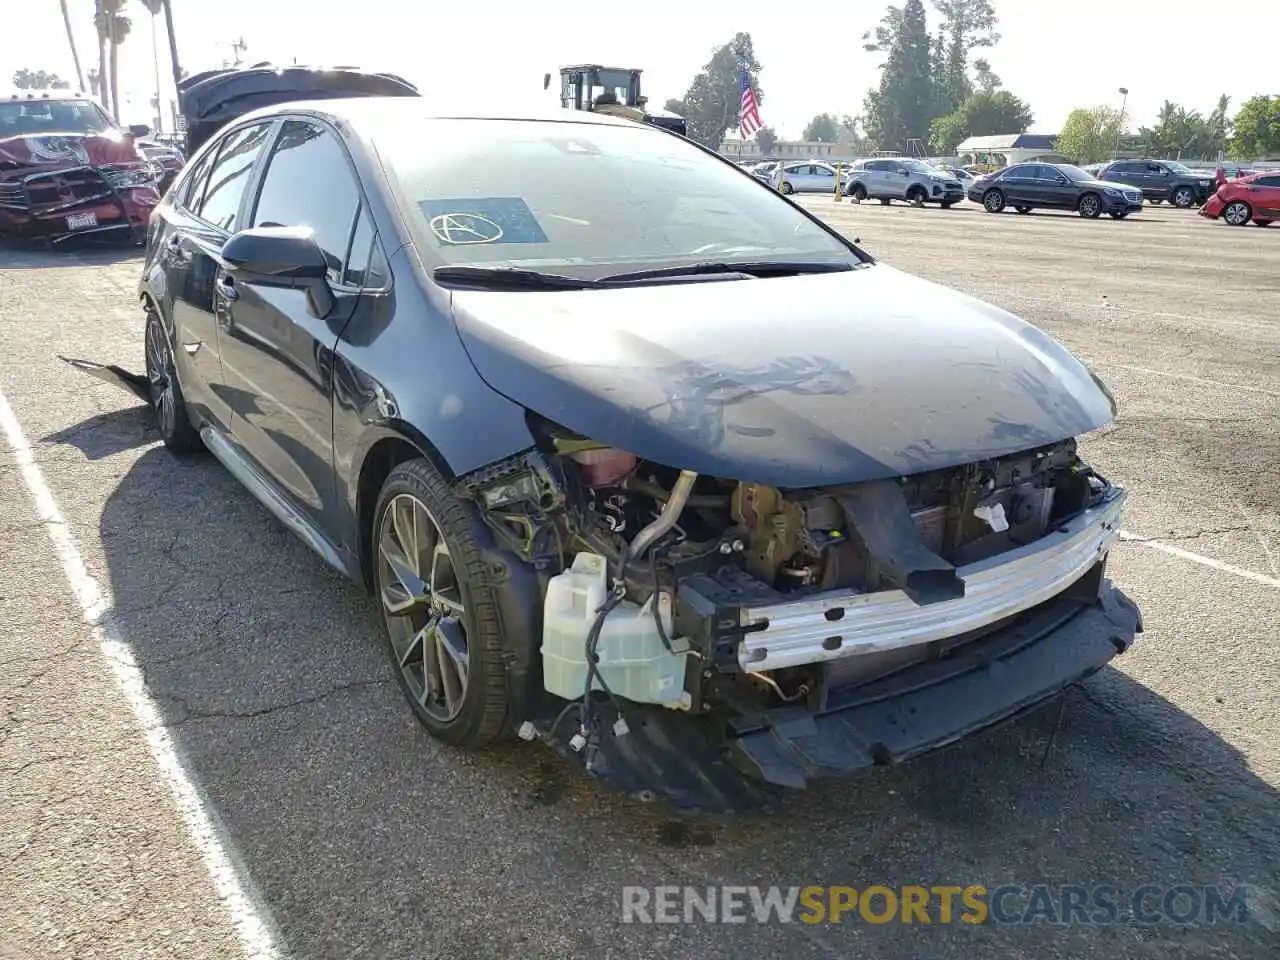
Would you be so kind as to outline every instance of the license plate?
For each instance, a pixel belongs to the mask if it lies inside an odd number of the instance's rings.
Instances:
[[[91,211],[73,214],[66,217],[67,229],[72,231],[85,229],[95,227],[98,221],[95,213]]]

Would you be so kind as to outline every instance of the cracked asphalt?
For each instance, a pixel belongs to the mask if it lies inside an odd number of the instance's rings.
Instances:
[[[1159,206],[1123,223],[1054,215],[990,216],[971,204],[948,211],[835,203],[823,196],[802,201],[888,263],[986,299],[1036,322],[1092,365],[1117,395],[1119,421],[1085,441],[1086,456],[1132,491],[1128,532],[1201,558],[1193,561],[1136,540],[1115,547],[1110,574],[1144,607],[1147,631],[1131,651],[1069,696],[1055,748],[1040,765],[1058,713],[1052,706],[899,769],[810,790],[770,817],[677,821],[663,808],[619,798],[577,777],[540,747],[520,743],[470,755],[437,745],[415,724],[392,681],[371,603],[314,557],[207,456],[178,461],[162,449],[143,409],[124,393],[76,374],[57,353],[142,369],[135,253],[0,251],[0,384],[88,568],[109,600],[108,627],[129,646],[160,714],[160,730],[142,730],[74,595],[8,446],[0,450],[0,958],[242,957],[247,952],[146,738],[167,734],[284,956],[411,958],[1065,958],[1272,958],[1280,936],[1280,673],[1280,229],[1233,229]],[[1247,923],[982,924],[639,925],[620,923],[622,884],[1091,885],[1252,885]]]

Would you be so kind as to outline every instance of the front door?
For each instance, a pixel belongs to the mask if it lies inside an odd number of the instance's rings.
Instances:
[[[348,253],[361,204],[361,193],[345,148],[333,130],[316,120],[292,119],[285,121],[269,155],[249,217],[250,226],[309,226],[330,263],[328,281],[335,295],[335,305],[326,316],[317,316],[305,290],[265,285],[223,274],[218,283],[228,304],[221,332],[223,387],[235,409],[231,435],[313,522],[327,528],[325,516],[333,507],[331,353],[355,306],[359,288],[346,276]]]
[[[218,391],[222,375],[218,318],[226,306],[218,294],[217,279],[220,247],[237,227],[239,207],[256,160],[271,128],[270,122],[246,125],[231,131],[210,149],[173,207],[156,257],[165,273],[165,295],[171,298],[171,313],[174,323],[174,356],[185,397],[202,419],[224,424],[229,420],[229,407]]]

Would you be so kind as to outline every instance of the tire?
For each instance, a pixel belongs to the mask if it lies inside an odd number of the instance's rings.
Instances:
[[[504,735],[508,718],[508,697],[498,608],[478,544],[483,527],[468,505],[457,497],[429,460],[418,458],[395,466],[384,483],[374,512],[371,542],[375,597],[382,611],[393,671],[415,716],[433,737],[456,746],[480,747]],[[406,587],[388,558],[411,563],[416,594]],[[434,674],[428,682],[429,657],[434,661]]]
[[[1266,227],[1273,223],[1273,220],[1269,219],[1256,218],[1253,222],[1257,226],[1262,227]]]
[[[998,213],[1002,212],[1005,206],[1005,197],[1003,193],[1000,189],[993,189],[986,192],[983,196],[983,205],[987,212],[992,213]]]
[[[1077,211],[1081,217],[1089,219],[1096,219],[1102,214],[1102,205],[1100,197],[1097,194],[1089,192],[1080,197],[1077,206]]]
[[[1180,209],[1186,209],[1191,207],[1194,202],[1194,191],[1189,186],[1182,186],[1174,189],[1171,195],[1170,202],[1176,207]]]
[[[204,449],[198,430],[190,420],[174,361],[172,341],[158,313],[149,304],[146,308],[146,320],[144,334],[144,348],[147,378],[150,386],[150,405],[156,426],[166,447],[176,454],[192,454]]]
[[[861,184],[856,184],[851,191],[849,195],[859,202],[861,202],[867,199],[867,193],[865,187]]]
[[[1110,215],[1113,219],[1118,220],[1123,220],[1128,216],[1129,212],[1127,211],[1122,211],[1120,212],[1112,212]]]
[[[1240,200],[1229,202],[1221,214],[1222,219],[1231,226],[1245,226],[1252,218],[1252,211],[1249,204]]]
[[[794,189],[790,182],[784,180],[781,187],[781,192],[785,195],[789,195],[793,193]]]
[[[927,198],[927,194],[923,188],[917,186],[912,188],[907,194],[906,199],[917,207],[923,207]]]
[[[1023,205],[1019,205],[1015,207],[1016,214],[1025,215],[1030,214],[1032,208],[1028,206]]]

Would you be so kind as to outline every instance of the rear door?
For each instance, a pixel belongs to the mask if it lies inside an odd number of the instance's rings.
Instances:
[[[227,238],[240,227],[240,207],[254,165],[272,127],[272,121],[242,125],[223,136],[201,160],[173,208],[173,218],[156,254],[166,277],[165,286],[174,326],[174,354],[185,397],[201,418],[226,425],[230,412],[226,399],[216,391],[221,379],[221,343],[218,318],[226,307],[216,288],[220,251]]]
[[[1172,174],[1163,164],[1152,162],[1142,164],[1142,175],[1140,179],[1140,188],[1145,198],[1162,200],[1169,199],[1172,187]]]
[[[836,186],[836,176],[835,169],[825,164],[812,164],[810,173],[813,179],[813,190],[819,192],[834,193]]]
[[[1267,174],[1259,177],[1251,184],[1247,195],[1248,201],[1253,208],[1255,219],[1280,220],[1280,174]]]
[[[1033,205],[1037,204],[1035,186],[1032,177],[1034,172],[1032,165],[1020,164],[1009,168],[1001,175],[999,181],[1007,202],[1012,206]]]
[[[233,407],[232,437],[255,460],[315,525],[330,530],[325,518],[333,506],[331,376],[333,347],[356,305],[363,266],[349,262],[353,235],[363,249],[356,252],[367,262],[371,232],[356,232],[362,201],[361,187],[343,142],[327,124],[315,119],[286,119],[267,157],[255,200],[248,205],[250,226],[309,226],[330,264],[328,281],[337,302],[326,316],[315,316],[304,290],[263,285],[223,275],[219,282],[231,292],[223,329],[223,388]]]

